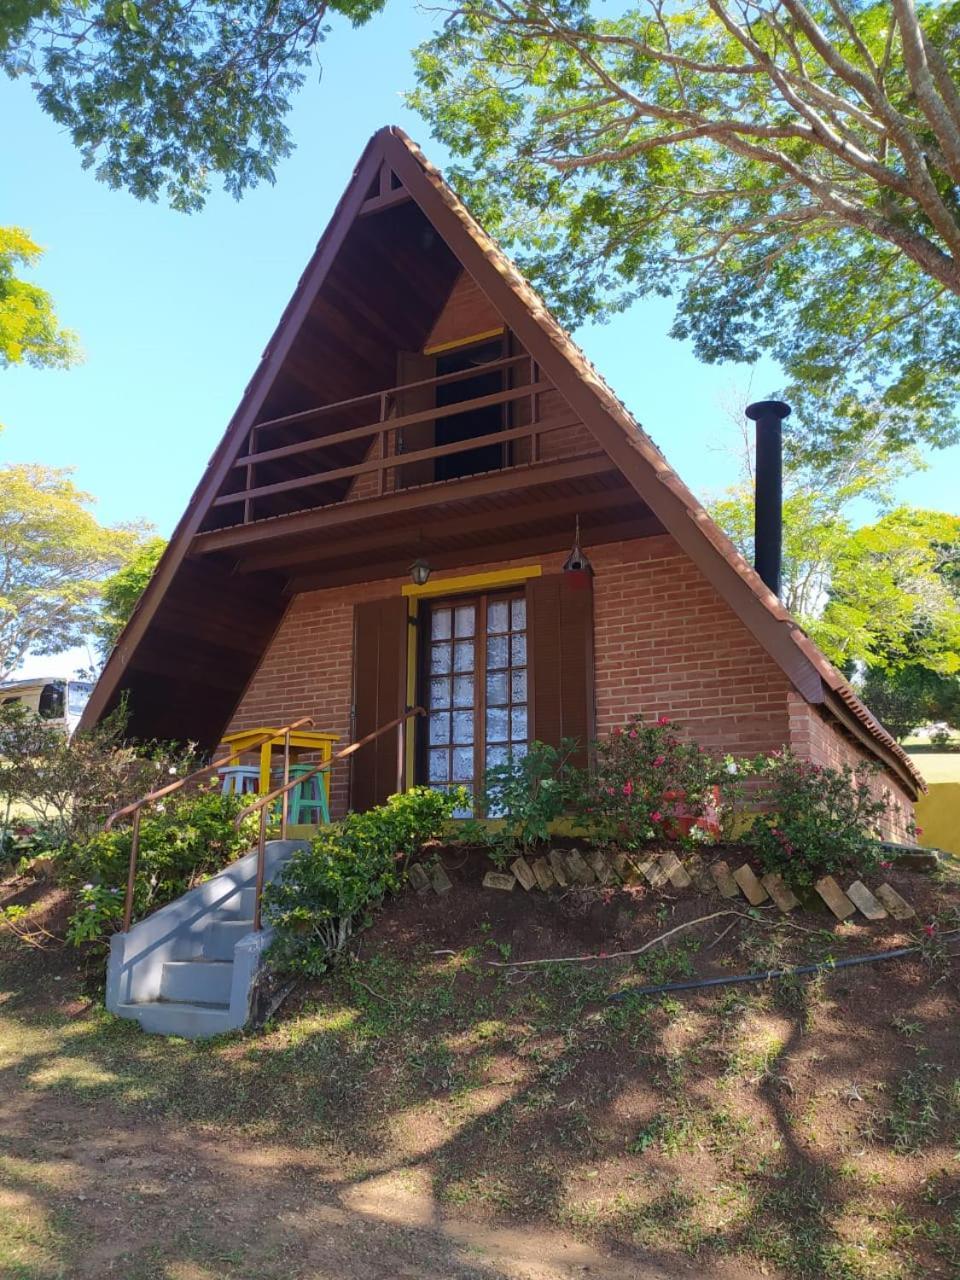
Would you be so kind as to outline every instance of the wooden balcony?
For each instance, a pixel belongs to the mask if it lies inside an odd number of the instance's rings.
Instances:
[[[214,500],[209,524],[194,538],[193,554],[226,554],[240,572],[268,569],[288,572],[292,589],[393,574],[418,554],[430,554],[433,563],[462,563],[549,543],[560,527],[569,541],[573,517],[580,514],[586,531],[601,524],[623,537],[654,531],[648,514],[589,432],[526,353],[420,381],[410,382],[256,424],[224,490]],[[446,403],[458,384],[492,376],[503,382],[500,390]],[[463,437],[422,447],[423,438],[459,434]]]

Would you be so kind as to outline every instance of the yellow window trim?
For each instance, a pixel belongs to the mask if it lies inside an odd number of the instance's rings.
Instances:
[[[506,326],[503,325],[483,332],[437,344],[424,348],[423,355],[428,356],[435,355],[447,351],[481,342],[499,336],[504,333]]]
[[[481,591],[493,588],[510,586],[534,578],[542,576],[542,565],[514,567],[507,569],[440,579],[432,579],[422,586],[411,583],[402,587],[402,595],[416,599],[465,592]]]

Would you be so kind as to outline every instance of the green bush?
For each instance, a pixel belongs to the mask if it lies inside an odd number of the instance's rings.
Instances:
[[[822,875],[840,872],[861,874],[874,870],[884,856],[880,840],[880,822],[895,808],[891,797],[876,794],[876,781],[882,768],[865,763],[854,770],[848,764],[837,770],[800,760],[786,750],[753,760],[748,769],[763,781],[762,795],[765,811],[756,815],[744,837],[767,871],[779,872],[787,883],[801,887],[811,884]]]
[[[492,767],[485,774],[479,798],[480,811],[488,818],[497,820],[497,825],[488,827],[480,823],[466,823],[463,834],[465,839],[474,839],[490,847],[492,859],[499,865],[505,864],[520,854],[526,854],[549,838],[549,824],[562,816],[567,809],[576,775],[569,762],[578,745],[571,739],[564,739],[559,748],[535,741],[522,753],[512,753],[505,764]]]
[[[94,836],[110,813],[171,780],[171,776],[188,774],[197,765],[191,749],[163,743],[131,744],[125,741],[126,710],[122,707],[91,730],[70,737],[20,704],[0,706],[0,822],[6,830],[11,813],[32,815],[28,824],[41,832],[50,851],[83,843]]]
[[[594,767],[581,776],[574,808],[578,824],[600,844],[628,850],[637,848],[654,839],[675,839],[687,844],[708,843],[719,836],[721,816],[739,794],[739,768],[731,758],[716,759],[695,743],[681,738],[664,714],[648,724],[639,713],[594,744]]]
[[[367,812],[348,815],[344,820],[318,833],[309,849],[295,852],[275,882],[267,886],[264,896],[264,919],[276,930],[269,957],[274,969],[314,977],[325,971],[342,953],[359,919],[402,884],[408,860],[425,842],[442,834],[444,822],[468,800],[461,790],[447,793],[416,787]]]
[[[136,919],[172,900],[249,849],[256,838],[257,818],[252,815],[238,829],[235,822],[250,797],[222,796],[217,781],[198,793],[181,793],[144,811],[140,827],[140,840],[133,915]],[[123,822],[108,832],[101,831],[88,840],[63,850],[60,861],[64,881],[75,888],[78,906],[68,926],[67,939],[75,944],[100,940],[121,927],[132,834],[130,822]]]

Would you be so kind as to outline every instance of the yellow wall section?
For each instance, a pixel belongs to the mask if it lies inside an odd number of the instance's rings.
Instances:
[[[927,794],[920,798],[915,807],[916,822],[923,830],[918,842],[923,846],[935,847],[960,856],[960,783],[943,782],[930,784]],[[924,768],[920,757],[920,768]]]

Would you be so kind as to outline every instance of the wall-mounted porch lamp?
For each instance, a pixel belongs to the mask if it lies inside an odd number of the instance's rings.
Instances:
[[[417,558],[410,567],[409,571],[412,582],[416,585],[422,587],[427,583],[432,572],[431,567],[423,558]]]

